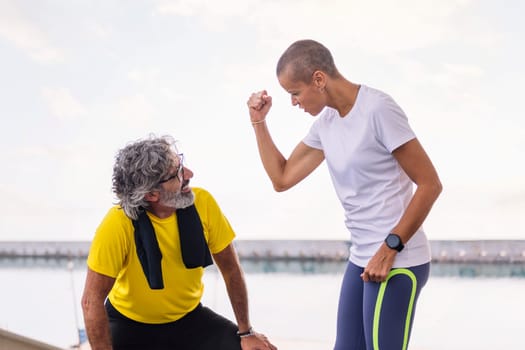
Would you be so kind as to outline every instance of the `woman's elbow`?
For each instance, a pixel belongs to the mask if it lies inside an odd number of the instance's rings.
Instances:
[[[274,184],[273,187],[276,192],[283,192],[287,190],[289,188],[284,186]]]
[[[437,199],[443,190],[443,186],[440,180],[438,179],[433,183],[432,188],[432,192],[434,195],[435,199]]]
[[[283,192],[291,188],[293,185],[280,181],[281,182],[273,181],[272,182],[273,187],[276,192]]]
[[[272,177],[270,178],[274,189],[277,192],[283,192],[293,187],[304,179],[306,175],[301,176],[296,173],[295,174],[288,172],[289,173],[284,173],[280,176]]]

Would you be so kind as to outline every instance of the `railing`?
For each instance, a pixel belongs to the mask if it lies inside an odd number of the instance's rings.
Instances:
[[[252,260],[296,260],[343,261],[348,258],[350,242],[341,240],[235,240],[235,247],[241,259]],[[433,262],[458,262],[467,263],[471,262],[498,263],[525,263],[525,240],[464,240],[460,241],[444,240],[434,240],[430,242]],[[0,258],[32,257],[39,258],[85,258],[89,251],[90,241],[2,241],[0,245]]]

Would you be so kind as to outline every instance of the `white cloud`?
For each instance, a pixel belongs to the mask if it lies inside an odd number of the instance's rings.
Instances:
[[[132,70],[127,73],[127,76],[129,80],[135,82],[142,83],[145,81],[158,77],[159,70],[152,72],[146,72],[138,70]]]
[[[96,22],[94,23],[88,23],[87,28],[88,26],[88,29],[92,34],[98,38],[103,39],[110,39],[113,33],[113,30],[109,25]]]
[[[484,74],[484,70],[478,66],[474,65],[460,64],[445,63],[444,68],[451,73],[456,75],[468,77],[478,78],[482,78]]]
[[[444,40],[463,39],[457,34],[466,31],[457,31],[457,25],[450,21],[456,13],[470,5],[471,0],[451,0],[445,1],[423,0],[379,1],[337,0],[290,0],[286,1],[226,0],[218,2],[207,0],[183,0],[175,1],[159,0],[157,4],[157,13],[164,15],[171,15],[191,17],[212,28],[219,28],[230,25],[235,25],[242,21],[256,26],[258,37],[253,39],[271,46],[288,44],[292,40],[307,37],[334,44],[339,43],[347,49],[352,48],[378,54],[391,54],[396,52],[424,47]],[[479,32],[480,27],[467,32],[469,42],[475,41],[479,44],[492,42],[484,32]]]
[[[46,101],[53,115],[64,121],[71,120],[87,115],[86,109],[72,94],[67,88],[53,88],[47,87],[42,89],[42,95]]]
[[[203,17],[209,19],[215,17],[219,17],[220,18],[247,15],[256,11],[263,4],[250,0],[243,1],[235,0],[223,0],[219,1],[209,0],[158,0],[155,12],[164,15],[174,15],[190,17]]]
[[[193,19],[203,27],[211,31],[217,31],[222,32],[232,23],[246,15],[253,6],[258,6],[250,0],[245,1],[231,0],[212,1],[208,0],[178,0],[174,1],[168,0],[159,0],[154,11],[155,14],[163,15],[188,17]]]
[[[51,44],[60,42],[68,52],[68,65],[51,67],[28,65],[26,58],[3,66],[14,74],[0,82],[11,103],[0,105],[0,115],[13,116],[3,138],[4,152],[0,156],[7,166],[0,191],[6,197],[15,192],[23,195],[15,204],[24,205],[25,196],[48,206],[46,213],[70,214],[85,206],[109,206],[112,155],[122,144],[151,132],[171,133],[182,141],[196,175],[193,184],[203,183],[217,198],[243,237],[326,237],[333,233],[346,237],[341,211],[324,166],[292,191],[275,195],[259,160],[245,105],[250,92],[265,88],[274,97],[274,107],[268,121],[272,134],[283,154],[289,154],[310,126],[313,118],[290,105],[289,97],[278,84],[273,71],[279,54],[294,40],[310,37],[326,44],[332,51],[340,69],[349,79],[390,92],[404,109],[442,176],[446,190],[428,227],[435,235],[457,234],[456,223],[467,222],[460,216],[452,226],[448,217],[458,212],[453,185],[473,184],[478,197],[464,196],[463,208],[485,197],[487,183],[501,183],[523,193],[524,166],[519,163],[525,132],[519,101],[519,55],[507,55],[500,45],[519,46],[523,32],[504,23],[507,14],[485,13],[489,5],[470,1],[401,0],[397,1],[318,0],[226,0],[219,2],[208,0],[155,1],[156,7],[143,11],[147,6],[121,2],[122,14],[106,11],[115,4],[97,7],[84,0],[73,8],[59,3],[37,2],[33,4],[0,1],[0,56],[13,57],[25,53],[38,62],[61,62],[65,55]],[[508,200],[507,225],[523,226],[513,213],[523,211],[523,200]],[[41,120],[32,131],[24,127],[48,110],[60,121],[76,121],[72,123],[47,123]],[[17,103],[32,97],[39,90],[45,103]],[[332,226],[319,227],[308,217],[327,219]],[[474,206],[467,216],[469,220],[486,213]],[[502,203],[491,201],[485,212],[499,211]],[[478,233],[465,223],[459,237]],[[181,29],[189,30],[196,38],[192,44]],[[22,137],[8,130],[26,130]],[[98,215],[84,222],[98,224]],[[78,31],[71,31],[71,23],[79,23]],[[64,10],[64,17],[54,18],[58,10]],[[27,233],[31,237],[32,222],[27,223]],[[507,66],[500,57],[512,57]],[[313,197],[322,207],[310,205]],[[261,209],[271,208],[262,219]],[[486,226],[496,231],[498,222]],[[67,227],[58,229],[65,235],[69,232]],[[8,226],[16,228],[16,219]],[[496,80],[508,75],[508,80]]]
[[[202,1],[187,1],[181,0],[177,1],[161,0],[157,2],[157,6],[154,12],[164,15],[172,15],[187,16],[191,16],[197,13],[199,7],[205,8]]]
[[[0,5],[0,37],[3,37],[10,42],[27,53],[34,61],[41,63],[61,63],[65,61],[65,55],[61,50],[50,45],[47,38],[40,28],[30,21],[24,18],[15,6],[13,2],[7,1],[3,1]]]
[[[473,64],[469,65],[465,64],[442,63],[434,72],[431,72],[427,69],[425,76],[429,77],[429,82],[437,87],[441,88],[452,98],[459,96],[464,97],[470,94],[466,88],[468,86],[474,87],[474,85],[480,82],[483,77],[485,72],[480,66]],[[454,89],[448,92],[446,89]]]
[[[125,121],[127,123],[145,123],[151,120],[155,113],[155,108],[145,95],[141,93],[133,95],[125,96],[120,97],[113,107],[115,113],[113,117],[117,118],[121,121]]]

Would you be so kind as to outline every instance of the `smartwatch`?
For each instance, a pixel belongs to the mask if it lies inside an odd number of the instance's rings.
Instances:
[[[386,245],[390,248],[395,250],[399,252],[403,250],[404,246],[401,240],[400,236],[394,233],[389,233],[385,240]]]

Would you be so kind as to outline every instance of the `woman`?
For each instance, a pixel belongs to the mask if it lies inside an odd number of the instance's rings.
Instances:
[[[319,115],[306,136],[295,148],[287,160],[273,142],[265,119],[272,105],[272,98],[264,90],[251,95],[247,103],[262,163],[276,191],[286,191],[312,173],[325,159],[337,194],[345,211],[345,223],[351,234],[352,243],[348,265],[344,275],[339,301],[335,349],[406,349],[414,317],[416,301],[429,276],[430,264],[430,249],[422,224],[442,189],[436,170],[409,125],[405,114],[390,96],[376,89],[350,82],[339,73],[329,50],[321,44],[312,40],[301,40],[292,44],[279,59],[276,70],[279,83],[291,96],[291,102],[313,116]],[[417,185],[414,193],[413,184]]]

